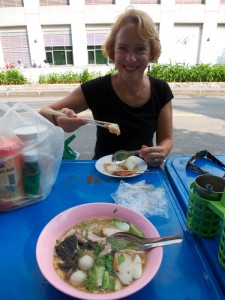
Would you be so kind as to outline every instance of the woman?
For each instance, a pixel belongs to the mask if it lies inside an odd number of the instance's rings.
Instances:
[[[155,26],[148,14],[142,11],[133,9],[129,9],[122,13],[112,27],[111,32],[103,46],[103,54],[108,57],[113,61],[118,72],[116,74],[103,76],[82,84],[63,99],[47,107],[42,108],[40,113],[52,122],[61,127],[67,132],[72,132],[81,126],[87,124],[77,114],[89,108],[92,112],[94,119],[106,121],[119,124],[121,132],[119,136],[114,135],[104,128],[98,127],[94,159],[98,159],[106,155],[111,154],[118,150],[133,150],[140,149],[139,156],[145,160],[150,166],[157,167],[161,165],[170,152],[173,145],[172,122],[172,107],[171,102],[173,95],[169,86],[166,82],[145,75],[145,71],[149,63],[158,59],[160,55],[161,49],[159,38],[155,30]],[[48,115],[47,110],[50,108],[61,111],[68,116],[55,117]],[[156,146],[153,146],[154,133],[156,133]]]

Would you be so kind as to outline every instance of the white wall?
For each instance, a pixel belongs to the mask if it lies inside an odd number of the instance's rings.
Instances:
[[[159,25],[159,30],[162,47],[162,54],[159,61],[160,63],[179,62],[190,64],[201,63],[225,63],[225,5],[220,5],[220,0],[206,0],[206,5],[176,5],[174,0],[162,0],[160,5],[149,5],[145,4],[133,5],[135,8],[146,10],[152,18],[155,23]],[[101,25],[107,28],[115,21],[116,16],[128,6],[130,2],[129,0],[116,0],[116,5],[84,5],[85,0],[70,0],[70,6],[39,6],[39,0],[24,0],[24,7],[12,8],[0,8],[0,28],[8,30],[13,27],[27,27],[31,59],[42,62],[45,56],[42,30],[42,26],[66,25],[71,26],[73,46],[74,66],[87,65],[86,32],[85,25]],[[0,65],[3,65],[2,50],[0,45]],[[186,39],[186,44],[181,41]],[[36,38],[37,43],[33,43]]]

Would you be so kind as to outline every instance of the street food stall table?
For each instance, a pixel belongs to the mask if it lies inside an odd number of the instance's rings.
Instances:
[[[59,291],[47,282],[40,271],[35,256],[37,240],[42,230],[49,221],[64,210],[81,204],[97,202],[114,202],[111,195],[119,186],[121,179],[107,176],[98,172],[95,167],[95,161],[70,161],[64,160],[61,165],[56,181],[51,192],[46,199],[36,204],[12,211],[0,214],[1,242],[0,252],[1,262],[1,275],[0,298],[6,300],[15,300],[19,299],[28,300],[67,300],[72,298]],[[153,172],[122,179],[131,184],[144,180],[148,183],[163,189],[168,205],[168,217],[157,215],[148,217],[161,236],[179,234],[183,236],[183,243],[163,247],[163,259],[158,272],[148,285],[136,293],[126,298],[130,300],[143,299],[158,299],[162,300],[171,299],[181,300],[188,299],[200,299],[209,300],[224,299],[224,295],[216,277],[207,259],[203,250],[199,247],[197,238],[188,232],[186,226],[185,216],[168,181],[166,174],[161,168],[151,169]]]

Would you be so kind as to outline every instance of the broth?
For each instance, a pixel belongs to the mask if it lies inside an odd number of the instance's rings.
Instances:
[[[100,218],[91,218],[78,223],[68,230],[60,239],[56,241],[53,258],[53,265],[59,277],[69,284],[80,290],[91,293],[107,293],[117,291],[129,285],[135,280],[141,277],[143,273],[147,258],[147,252],[142,250],[135,244],[129,241],[119,239],[107,241],[107,237],[116,232],[130,232],[140,236],[144,236],[142,232],[134,225],[121,219],[98,217]]]

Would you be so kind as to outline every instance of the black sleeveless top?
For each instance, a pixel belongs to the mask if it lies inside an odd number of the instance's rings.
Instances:
[[[92,112],[94,119],[106,121],[118,124],[122,134],[118,136],[109,132],[107,129],[101,127],[97,127],[97,139],[95,149],[95,154],[93,159],[98,159],[102,157],[113,153],[118,150],[133,150],[140,149],[143,144],[147,146],[153,146],[153,139],[157,124],[157,118],[162,107],[167,103],[172,100],[173,96],[172,92],[168,84],[161,80],[148,76],[151,83],[151,96],[148,102],[140,107],[132,107],[122,102],[113,89],[111,81],[111,75],[105,75],[82,84],[81,87],[89,107]]]

